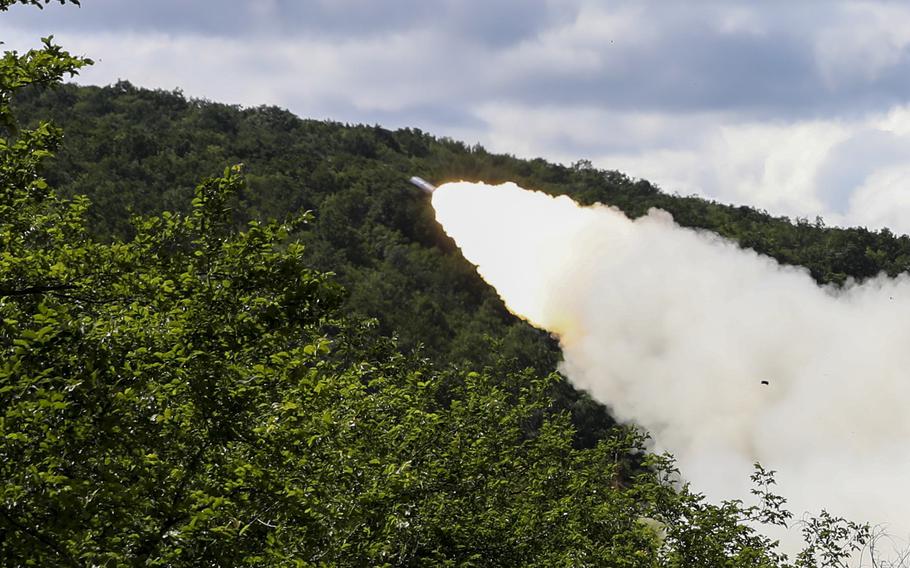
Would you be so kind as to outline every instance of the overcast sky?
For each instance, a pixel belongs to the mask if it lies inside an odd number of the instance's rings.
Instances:
[[[11,49],[31,48],[39,36],[53,33],[66,48],[97,60],[78,82],[104,85],[123,78],[144,87],[181,89],[189,96],[245,105],[278,104],[304,117],[418,128],[522,157],[542,157],[567,164],[582,159],[655,182],[668,192],[693,193],[791,216],[824,217],[829,224],[848,224],[910,232],[910,3],[813,1],[707,2],[540,0],[83,0],[82,8],[51,6],[44,10],[17,6],[0,16],[0,36]]]

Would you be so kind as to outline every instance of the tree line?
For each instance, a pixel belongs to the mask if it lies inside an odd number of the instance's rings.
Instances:
[[[331,566],[832,566],[872,540],[869,528],[824,514],[803,524],[808,547],[790,560],[756,527],[789,522],[783,500],[773,494],[773,474],[756,465],[754,503],[709,503],[683,484],[670,456],[651,454],[644,434],[613,424],[608,413],[553,372],[560,353],[551,338],[511,316],[434,222],[426,200],[405,183],[407,176],[518,181],[526,186],[617,205],[634,216],[657,204],[682,221],[765,247],[782,260],[803,260],[821,282],[904,268],[906,237],[775,219],[757,211],[665,195],[651,185],[580,163],[570,167],[514,159],[420,132],[302,120],[274,107],[243,109],[119,83],[102,89],[59,84],[91,61],[70,55],[48,38],[41,48],[22,54],[7,51],[0,63],[0,365],[0,564],[12,566]],[[837,242],[865,248],[854,258],[819,254]],[[0,12],[15,2],[0,0]]]

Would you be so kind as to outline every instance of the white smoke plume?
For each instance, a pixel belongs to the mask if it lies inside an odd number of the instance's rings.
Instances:
[[[514,313],[559,336],[564,354],[563,372],[577,385],[608,406],[618,419],[638,424],[651,433],[659,447],[673,452],[687,481],[713,499],[747,498],[752,464],[756,461],[778,472],[778,488],[795,514],[822,509],[858,521],[882,525],[902,542],[910,531],[910,277],[879,278],[840,289],[818,287],[805,269],[788,267],[709,233],[682,228],[667,213],[655,210],[635,221],[607,206],[581,207],[566,197],[556,198],[509,184],[494,186],[461,182],[441,185],[432,198],[439,222]]]

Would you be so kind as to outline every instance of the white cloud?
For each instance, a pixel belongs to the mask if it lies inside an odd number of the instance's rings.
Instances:
[[[96,57],[97,64],[81,72],[80,83],[108,84],[125,78],[145,87],[170,89],[180,86],[188,95],[244,105],[275,104],[287,106],[302,114],[326,112],[336,102],[342,101],[348,106],[369,111],[397,110],[429,100],[457,96],[459,68],[463,67],[463,58],[456,58],[449,67],[451,75],[428,72],[444,58],[448,39],[431,36],[430,31],[416,30],[381,38],[331,40],[300,38],[281,39],[255,38],[235,39],[215,36],[173,35],[158,32],[134,33],[58,34],[56,39],[70,51]],[[10,47],[24,49],[37,45],[30,34],[0,26],[0,30]]]
[[[829,27],[822,29],[815,39],[815,52],[820,69],[830,87],[847,86],[854,81],[873,81],[879,78],[883,71],[898,64],[906,58],[905,49],[910,42],[910,6],[899,3],[854,2],[843,7],[843,16]]]
[[[743,202],[758,201],[761,206],[771,210],[803,214],[824,207],[817,192],[816,175],[833,147],[849,135],[846,128],[836,122],[814,121],[783,125],[758,123],[726,125],[720,128],[720,135],[712,139],[708,146],[701,149],[702,159],[713,161],[716,174],[713,186],[702,191],[725,201]]]
[[[855,190],[850,198],[849,209],[843,217],[855,223],[872,227],[888,226],[903,232],[910,232],[910,165],[897,165],[882,171],[872,172],[861,186]]]
[[[718,15],[718,28],[722,33],[734,35],[739,34],[746,34],[758,36],[764,36],[768,30],[753,6],[744,6],[730,5]]]
[[[644,149],[631,153],[602,155],[594,161],[601,167],[621,169],[632,175],[654,181],[667,190],[701,194],[722,202],[751,205],[778,214],[811,218],[820,215],[831,224],[866,226],[873,229],[888,227],[897,232],[910,233],[910,170],[900,163],[901,156],[910,155],[910,133],[889,136],[888,153],[864,155],[840,151],[863,144],[871,134],[883,134],[881,114],[851,121],[837,120],[798,121],[784,124],[739,123],[725,124],[712,130],[706,142],[694,144],[686,150]]]
[[[79,79],[82,83],[107,84],[123,78],[145,87],[184,90],[188,95],[244,105],[276,104],[308,117],[415,127],[485,145],[491,150],[570,163],[582,158],[659,184],[668,192],[697,193],[723,201],[751,205],[776,213],[909,231],[903,164],[910,162],[910,73],[910,7],[897,3],[848,2],[775,7],[746,3],[701,3],[681,9],[658,2],[535,2],[533,15],[521,1],[496,7],[505,27],[489,24],[479,3],[449,3],[442,12],[400,2],[345,25],[345,5],[234,1],[232,13],[218,15],[225,32],[199,20],[205,11],[172,1],[144,8],[149,27],[130,19],[125,0],[72,12],[81,23],[65,24],[66,10],[48,10],[59,41],[68,48],[100,60]],[[11,48],[35,46],[44,19],[0,19],[0,34]],[[292,13],[307,20],[298,27],[284,20]]]
[[[898,232],[910,232],[910,166],[905,166],[910,150],[910,107],[900,107],[854,119],[807,120],[775,123],[744,121],[723,113],[681,114],[611,112],[596,108],[568,109],[551,106],[535,107],[501,104],[480,105],[476,112],[489,126],[480,140],[494,151],[511,152],[524,157],[545,156],[568,164],[580,158],[589,158],[599,167],[618,170],[659,184],[665,191],[701,195],[733,204],[748,204],[778,214],[811,218],[820,215],[830,223],[867,226],[875,229],[887,226]]]

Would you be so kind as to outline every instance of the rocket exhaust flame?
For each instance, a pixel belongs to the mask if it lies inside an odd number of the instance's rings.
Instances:
[[[438,220],[485,280],[495,287],[511,311],[558,336],[564,353],[563,372],[577,385],[611,408],[616,418],[639,424],[651,433],[659,447],[673,452],[692,487],[716,499],[749,498],[749,478],[754,460],[779,472],[778,484],[794,512],[826,510],[859,521],[887,524],[890,535],[904,540],[910,532],[910,486],[905,482],[910,473],[910,376],[910,277],[878,278],[840,289],[818,287],[804,269],[785,266],[709,233],[682,228],[665,212],[654,210],[634,221],[609,206],[581,207],[566,197],[556,198],[509,184],[494,186],[461,182],[440,185],[432,196]]]

